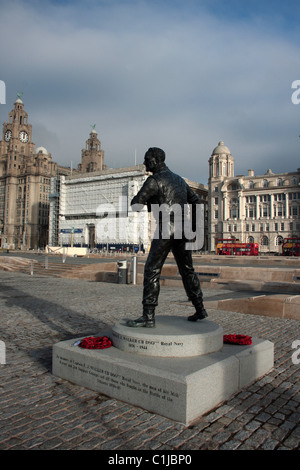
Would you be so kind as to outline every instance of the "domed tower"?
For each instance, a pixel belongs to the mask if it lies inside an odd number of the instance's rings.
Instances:
[[[222,189],[224,186],[224,181],[234,177],[234,160],[228,147],[221,140],[213,150],[209,162],[208,196],[208,243],[210,252],[215,250],[218,239],[223,238],[223,222],[226,203]]]
[[[209,160],[209,179],[214,178],[221,179],[229,177],[234,177],[234,159],[232,156],[230,151],[223,141],[220,141],[216,147],[215,147]]]
[[[92,172],[102,170],[106,168],[104,164],[104,152],[101,148],[101,143],[99,139],[98,140],[98,135],[95,129],[95,125],[92,125],[92,130],[90,133],[89,139],[86,142],[86,148],[82,150],[82,160],[78,167],[79,171],[84,172]]]

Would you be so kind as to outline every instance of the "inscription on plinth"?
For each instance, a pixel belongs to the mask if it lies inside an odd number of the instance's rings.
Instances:
[[[107,368],[103,367],[94,366],[82,360],[79,360],[56,354],[54,363],[55,362],[58,367],[66,369],[73,375],[86,375],[87,380],[94,379],[100,386],[104,386],[108,389],[114,389],[120,391],[123,397],[127,389],[140,393],[146,396],[151,396],[161,400],[165,400],[171,403],[179,397],[179,393],[165,387],[157,386],[147,380],[142,380],[137,377],[134,378],[125,373],[112,372],[110,364]]]
[[[162,317],[158,316],[156,320],[156,327],[152,329],[144,328],[129,328],[126,324],[127,320],[124,319],[115,324],[112,329],[112,339],[114,346],[121,350],[128,352],[144,355],[164,357],[187,357],[203,355],[218,351],[223,347],[223,329],[217,324],[208,320],[204,320],[196,324],[188,322],[186,318],[170,316]]]

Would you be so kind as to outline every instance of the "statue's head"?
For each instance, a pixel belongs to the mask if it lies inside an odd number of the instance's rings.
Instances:
[[[145,153],[144,162],[145,167],[146,165],[146,170],[150,172],[154,173],[160,168],[165,165],[164,164],[165,158],[165,153],[162,149],[154,147],[147,149],[149,150]]]

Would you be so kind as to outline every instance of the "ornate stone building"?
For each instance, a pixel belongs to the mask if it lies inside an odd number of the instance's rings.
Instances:
[[[261,253],[281,253],[281,245],[285,237],[300,236],[300,168],[293,172],[274,174],[270,169],[263,175],[255,175],[253,170],[248,170],[248,175],[234,175],[234,159],[230,151],[221,141],[213,151],[209,161],[208,200],[208,227],[209,251],[215,252],[218,239],[223,238],[234,238],[242,242],[254,242],[259,243]]]
[[[78,166],[78,170],[81,172],[92,172],[106,169],[106,165],[104,165],[104,152],[101,148],[101,143],[99,139],[98,140],[98,135],[95,129],[95,125],[92,125],[92,130],[90,134],[89,138],[86,142],[86,148],[82,150],[81,162]]]
[[[58,166],[52,159],[51,155],[44,147],[40,147],[35,150],[35,145],[32,141],[32,127],[28,120],[28,114],[24,109],[24,105],[19,94],[13,109],[9,112],[8,121],[3,124],[3,139],[0,144],[0,247],[5,248],[36,249],[40,247],[44,248],[48,241],[49,194],[51,177],[58,174],[68,174],[71,170]]]

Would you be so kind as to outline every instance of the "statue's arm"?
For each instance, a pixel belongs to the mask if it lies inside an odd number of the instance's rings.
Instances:
[[[146,204],[148,205],[155,196],[157,195],[158,187],[156,180],[152,177],[150,176],[145,182],[142,187],[137,194],[133,198],[131,202],[131,206],[138,205],[143,206]],[[141,209],[139,208],[137,207],[137,209]]]

